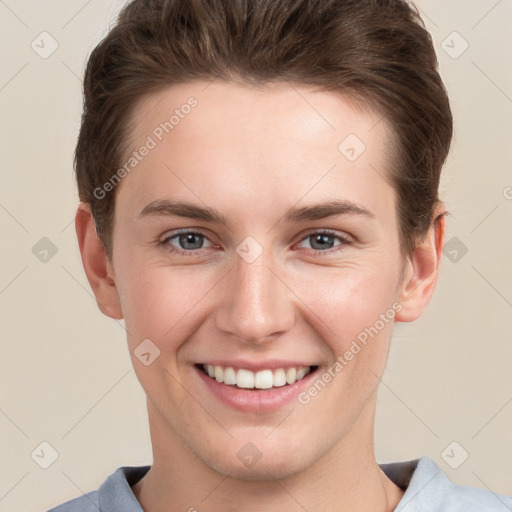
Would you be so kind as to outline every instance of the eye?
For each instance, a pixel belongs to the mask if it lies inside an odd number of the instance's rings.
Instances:
[[[191,255],[205,248],[203,245],[206,240],[212,246],[205,234],[197,231],[188,231],[184,230],[166,237],[157,244],[172,252],[187,255]]]
[[[322,230],[308,234],[300,243],[310,241],[310,246],[314,251],[314,255],[318,256],[326,254],[330,254],[336,252],[341,252],[346,246],[351,244],[350,240],[331,231],[327,230]],[[342,242],[336,246],[334,244],[336,239]]]
[[[178,232],[171,234],[158,242],[158,245],[162,247],[169,252],[181,255],[192,256],[200,252],[204,249],[213,247],[215,245],[210,242],[205,234],[199,231],[183,230]],[[331,253],[340,252],[348,245],[352,245],[349,237],[344,237],[328,230],[321,230],[309,234],[299,242],[299,245],[309,241],[314,256],[324,256]],[[334,246],[336,240],[341,242]],[[205,241],[209,244],[205,247]]]

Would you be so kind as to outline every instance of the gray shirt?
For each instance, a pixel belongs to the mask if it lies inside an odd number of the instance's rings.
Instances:
[[[380,464],[381,468],[391,480],[405,491],[404,495],[396,508],[396,512],[512,512],[512,498],[497,494],[488,490],[453,484],[433,460],[426,455],[419,459],[403,462]],[[129,467],[125,466],[119,468],[107,478],[98,490],[90,492],[54,508],[47,512],[143,512],[130,488],[146,474],[150,466]]]

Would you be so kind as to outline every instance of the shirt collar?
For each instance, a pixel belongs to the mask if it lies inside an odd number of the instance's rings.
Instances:
[[[390,479],[405,492],[395,511],[402,511],[413,510],[415,505],[419,504],[422,498],[421,492],[435,480],[448,480],[433,460],[425,456],[418,459],[400,462],[382,464],[378,465]],[[132,492],[131,487],[146,475],[151,466],[124,466],[117,469],[101,486],[99,490],[99,503],[101,512],[114,512],[122,508],[123,512],[142,512],[142,508]]]

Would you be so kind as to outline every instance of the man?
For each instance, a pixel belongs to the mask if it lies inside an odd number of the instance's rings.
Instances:
[[[83,266],[102,313],[125,321],[128,345],[137,376],[146,394],[154,460],[151,466],[118,469],[98,490],[56,508],[54,512],[76,511],[247,510],[393,511],[512,510],[512,499],[477,489],[454,486],[430,458],[379,466],[374,455],[373,433],[377,388],[387,359],[394,323],[415,321],[425,309],[436,287],[444,235],[445,211],[438,197],[439,176],[451,142],[452,117],[429,36],[412,6],[400,0],[324,1],[290,0],[136,0],[127,5],[114,28],[91,54],[85,79],[85,105],[75,162],[81,203],[75,220]]]

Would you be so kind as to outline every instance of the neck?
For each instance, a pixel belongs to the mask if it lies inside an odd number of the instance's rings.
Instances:
[[[361,512],[392,512],[398,504],[404,492],[385,475],[375,460],[373,441],[373,409],[368,407],[369,418],[365,418],[363,414],[347,435],[327,453],[304,471],[279,479],[270,478],[263,480],[240,480],[219,473],[207,465],[188,449],[187,445],[163,420],[148,402],[154,457],[154,461],[146,476],[131,489],[145,512],[152,512],[168,509],[168,504],[173,503],[173,509],[206,512],[233,510],[276,512],[284,509],[301,511],[346,512],[357,510]]]

